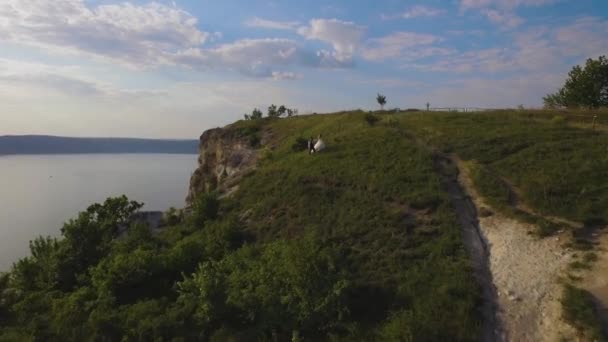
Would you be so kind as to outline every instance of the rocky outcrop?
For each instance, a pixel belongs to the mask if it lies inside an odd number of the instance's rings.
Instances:
[[[203,192],[216,190],[222,195],[230,194],[238,188],[238,182],[242,176],[255,167],[257,155],[255,146],[259,140],[255,130],[241,130],[230,127],[218,128],[205,131],[200,138],[199,149],[198,167],[191,177],[188,196],[186,200],[189,206],[197,195]]]

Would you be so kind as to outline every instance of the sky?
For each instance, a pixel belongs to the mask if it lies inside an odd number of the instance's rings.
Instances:
[[[254,108],[266,109],[270,104],[283,104],[304,113],[377,108],[376,93],[386,94],[389,108],[425,108],[428,101],[432,107],[541,107],[543,95],[558,90],[572,66],[608,53],[608,0],[373,0],[298,0],[185,0],[163,1],[133,0],[129,2],[108,0],[0,0],[0,134],[43,134],[77,136],[107,136],[165,138],[197,138],[204,130],[234,122]]]

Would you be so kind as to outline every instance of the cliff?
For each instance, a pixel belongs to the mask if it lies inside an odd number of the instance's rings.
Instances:
[[[252,125],[237,127],[233,125],[222,128],[216,128],[205,131],[200,137],[199,148],[198,166],[191,178],[188,195],[186,201],[189,206],[198,193],[217,190],[222,195],[230,194],[238,188],[238,182],[242,176],[255,167],[257,156],[257,148],[259,144],[258,127]]]

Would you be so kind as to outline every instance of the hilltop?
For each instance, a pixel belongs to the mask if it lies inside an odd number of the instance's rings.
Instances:
[[[122,237],[117,232],[141,206],[122,197],[94,205],[64,226],[62,240],[40,239],[31,244],[32,256],[17,263],[8,275],[0,278],[0,340],[32,337],[43,340],[121,339],[133,340],[172,339],[226,341],[263,340],[387,340],[552,340],[563,338],[601,339],[602,314],[608,283],[599,275],[607,252],[601,249],[603,229],[608,222],[607,172],[605,113],[600,113],[594,130],[589,119],[566,112],[504,111],[473,113],[369,113],[358,111],[332,114],[246,120],[203,133],[200,143],[199,167],[191,179],[188,210],[169,210],[165,215],[163,231],[157,234],[135,224]],[[328,148],[310,156],[306,151],[306,139],[321,134]]]
[[[0,136],[0,155],[33,154],[75,154],[108,153],[157,153],[186,154],[197,153],[197,142],[194,140],[172,140],[150,139],[122,138],[82,138],[36,135],[15,135],[11,136]]]

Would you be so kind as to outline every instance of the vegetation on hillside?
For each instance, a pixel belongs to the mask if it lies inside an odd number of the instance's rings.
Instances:
[[[190,215],[183,217],[172,210],[165,221],[174,224],[156,235],[137,223],[127,228],[126,219],[141,206],[123,197],[96,204],[64,225],[61,239],[39,238],[30,245],[32,255],[16,263],[10,272],[0,278],[0,340],[168,340],[172,339],[221,341],[240,340],[387,340],[391,341],[430,340],[477,341],[480,323],[478,308],[479,294],[462,241],[461,233],[438,175],[434,172],[431,153],[412,142],[394,117],[387,115],[370,127],[363,112],[321,116],[297,117],[286,120],[258,120],[255,124],[273,132],[272,148],[260,146],[262,156],[256,171],[245,177],[233,197],[220,199],[213,193],[200,194]],[[323,134],[328,149],[312,156],[294,148],[302,137]],[[250,130],[252,121],[241,121],[228,129]]]
[[[473,175],[480,192],[497,207],[508,206],[514,197],[544,215],[553,215],[594,225],[608,222],[608,193],[605,180],[608,176],[608,160],[605,148],[608,143],[608,137],[604,132],[577,128],[552,120],[538,119],[532,112],[520,111],[505,111],[501,112],[475,113],[466,115],[450,113],[430,113],[406,115],[400,118],[406,127],[422,140],[448,153],[455,153],[465,160],[474,161],[477,170]],[[554,114],[541,118],[553,118]]]
[[[564,290],[563,297],[561,301],[563,309],[563,318],[584,334],[585,339],[596,341],[606,341],[608,338],[602,334],[601,322],[598,315],[595,311],[595,306],[593,302],[593,297],[589,292],[571,285],[565,285]]]
[[[273,104],[268,107],[267,116],[269,118],[291,117],[298,114],[298,109],[292,108],[288,108],[283,105],[277,106]],[[244,114],[244,120],[257,120],[262,118],[263,114],[261,110],[254,108],[251,114]]]

